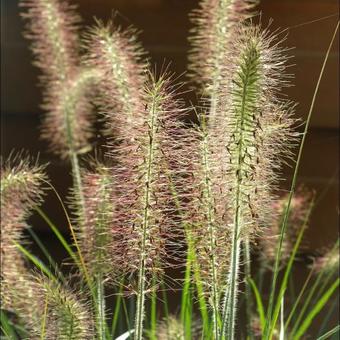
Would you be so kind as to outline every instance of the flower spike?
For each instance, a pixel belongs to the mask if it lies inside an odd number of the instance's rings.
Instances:
[[[32,41],[32,50],[35,57],[35,64],[42,72],[41,81],[44,88],[44,97],[42,107],[47,113],[42,126],[42,137],[50,142],[51,150],[64,158],[72,157],[72,154],[88,151],[89,147],[89,141],[92,135],[92,112],[89,98],[91,93],[90,89],[96,82],[96,71],[84,69],[80,66],[78,27],[81,19],[75,12],[75,7],[64,1],[54,0],[22,0],[20,5],[27,10],[21,15],[28,20],[26,37]]]

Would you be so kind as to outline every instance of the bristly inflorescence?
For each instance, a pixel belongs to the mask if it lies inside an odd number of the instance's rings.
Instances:
[[[216,118],[208,122],[208,129],[213,141],[224,145],[223,151],[220,177],[224,180],[223,189],[229,197],[227,209],[229,215],[235,217],[236,211],[242,221],[241,237],[249,236],[255,233],[258,226],[263,224],[271,215],[270,203],[272,199],[272,193],[279,178],[277,172],[281,168],[282,158],[291,158],[290,150],[297,135],[293,130],[295,121],[292,116],[294,107],[291,103],[280,98],[279,94],[282,86],[287,86],[289,77],[285,72],[287,65],[286,49],[280,47],[280,42],[277,36],[270,34],[267,29],[262,30],[259,26],[238,26],[234,39],[227,54],[223,72],[224,80],[219,94],[220,98]]]
[[[91,276],[95,276],[99,273],[105,277],[111,277],[115,275],[112,272],[114,267],[111,255],[111,247],[117,248],[121,239],[115,239],[112,230],[114,206],[112,203],[112,197],[114,188],[111,168],[97,161],[90,166],[90,170],[83,169],[82,174],[83,191],[85,210],[84,216],[79,211],[78,221],[77,238],[81,252],[88,270]]]
[[[53,340],[54,339],[67,340],[67,339],[78,340],[88,339],[93,340],[95,339],[94,330],[94,326],[92,318],[92,312],[86,301],[80,294],[65,288],[59,283],[38,275],[34,279],[39,289],[40,296],[37,297],[44,303],[40,307],[44,314],[40,334],[41,338]]]
[[[221,172],[220,168],[224,161],[220,158],[223,154],[223,144],[218,140],[211,140],[207,125],[206,125],[208,117],[201,113],[200,118],[200,126],[195,129],[191,129],[186,133],[190,134],[188,141],[183,150],[183,155],[190,166],[187,171],[188,176],[184,182],[187,190],[183,205],[184,209],[184,219],[188,227],[187,232],[195,250],[196,265],[199,270],[202,281],[204,284],[205,291],[211,303],[215,313],[219,314],[220,297],[225,285],[225,278],[228,270],[230,255],[230,231],[228,228],[228,224],[230,217],[226,213],[226,193],[222,190],[224,184],[219,175]]]
[[[26,220],[30,215],[33,208],[37,206],[42,202],[43,194],[41,187],[46,178],[43,167],[33,162],[27,157],[21,153],[1,164],[1,294],[2,306],[7,309],[18,313],[24,322],[29,321],[30,326],[36,323],[38,318],[37,307],[38,302],[35,298],[37,287],[30,279],[26,265],[18,246],[24,242],[23,235],[23,231],[27,227]]]
[[[121,230],[125,236],[126,252],[124,260],[132,272],[139,271],[141,260],[144,264],[146,277],[161,274],[164,265],[163,261],[170,257],[171,251],[172,238],[176,236],[177,232],[176,224],[178,223],[169,185],[169,177],[173,171],[172,166],[172,161],[179,152],[178,138],[181,138],[182,130],[178,119],[183,112],[173,97],[173,90],[170,80],[163,75],[156,79],[152,74],[144,87],[143,100],[144,104],[142,113],[143,123],[121,142],[119,146],[110,152],[118,164],[113,168],[114,175],[115,191],[112,202],[115,206],[114,225],[115,230]]]
[[[89,146],[89,140],[92,135],[91,120],[90,90],[97,76],[95,71],[85,69],[80,65],[78,27],[81,19],[76,13],[74,7],[63,1],[53,0],[22,0],[20,4],[27,10],[21,15],[28,20],[27,24],[26,37],[32,41],[32,48],[35,58],[35,64],[42,72],[41,80],[44,87],[44,98],[42,107],[47,113],[42,126],[42,137],[50,142],[51,149],[62,157],[68,157],[70,152],[80,153]]]
[[[100,74],[98,105],[106,117],[107,133],[116,140],[124,139],[135,128],[143,122],[141,116],[143,109],[143,96],[142,91],[146,78],[146,65],[142,58],[145,54],[137,40],[137,31],[132,28],[125,30],[115,26],[113,22],[110,22],[106,25],[99,21],[96,26],[91,29],[85,37],[85,45],[88,53],[85,59],[85,64],[98,70]]]
[[[157,329],[157,339],[166,340],[182,340],[186,339],[185,327],[180,319],[175,315],[170,315],[160,323]],[[191,331],[190,329],[191,335],[191,339],[198,339],[202,337],[202,328],[198,320],[192,320]]]
[[[196,241],[199,261],[202,272],[205,276],[212,306],[217,312],[219,308],[220,290],[234,282],[235,289],[232,296],[225,295],[225,301],[236,298],[240,247],[241,242],[253,238],[261,226],[271,219],[272,212],[270,208],[273,200],[273,192],[279,178],[277,172],[281,166],[283,157],[291,157],[290,147],[297,135],[293,131],[294,120],[292,116],[294,106],[280,97],[281,88],[288,85],[289,76],[285,72],[287,65],[286,49],[280,47],[280,39],[259,26],[241,24],[233,27],[233,39],[228,42],[228,49],[224,50],[224,59],[220,66],[220,74],[219,87],[214,89],[215,109],[212,115],[210,100],[208,100],[208,116],[202,115],[194,166],[194,178],[196,194],[193,190],[194,206],[201,207],[193,213],[192,224],[197,226],[193,235]],[[225,316],[231,311],[223,310]]]
[[[255,14],[255,7],[258,1],[254,0],[202,0],[199,8],[192,13],[192,20],[195,26],[192,30],[192,35],[191,39],[192,49],[189,59],[189,68],[192,73],[193,80],[199,83],[203,88],[203,92],[207,95],[211,95],[219,86],[219,82],[222,81],[221,67],[225,64],[225,55],[229,48],[229,44],[235,36],[234,28],[241,23]]]
[[[173,99],[174,91],[168,78],[162,75],[158,78],[150,74],[149,80],[145,85],[143,91],[143,110],[140,115],[144,122],[133,129],[120,143],[111,153],[117,164],[113,169],[115,192],[113,196],[113,203],[115,207],[114,222],[114,233],[119,233],[124,236],[121,245],[125,251],[122,257],[119,248],[116,264],[121,263],[125,270],[130,273],[132,287],[137,294],[136,333],[135,338],[140,340],[144,313],[145,293],[152,280],[159,280],[172,255],[179,257],[177,250],[179,246],[175,239],[178,233],[178,220],[169,185],[169,174],[172,170],[170,166],[171,162],[176,156],[179,146],[177,137],[181,137],[181,128],[177,118],[183,113],[178,103]],[[125,121],[125,116],[120,118]],[[134,284],[134,276],[137,282]]]
[[[228,281],[230,287],[226,291],[224,303],[224,319],[223,323],[227,328],[222,330],[232,339],[234,333],[237,296],[239,259],[241,242],[249,243],[250,239],[256,234],[259,227],[267,222],[271,215],[271,203],[273,199],[272,193],[276,186],[279,178],[278,172],[281,167],[283,158],[291,155],[290,147],[296,135],[293,131],[294,120],[292,116],[294,106],[280,97],[280,91],[282,87],[288,85],[288,77],[285,72],[287,61],[286,50],[280,46],[280,41],[276,34],[270,34],[268,30],[255,25],[241,25],[235,28],[235,36],[229,47],[229,52],[225,54],[226,62],[222,70],[223,79],[218,96],[216,113],[209,123],[209,130],[214,139],[222,138],[224,147],[220,176],[225,179],[224,189],[228,198],[226,210],[231,219],[230,227],[232,235],[231,263]]]

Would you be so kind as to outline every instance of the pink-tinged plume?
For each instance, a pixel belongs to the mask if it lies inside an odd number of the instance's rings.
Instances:
[[[90,137],[92,136],[91,127],[92,122],[90,100],[91,88],[96,78],[96,72],[80,67],[78,27],[81,19],[75,12],[75,7],[62,0],[21,0],[21,6],[27,10],[22,15],[27,21],[26,37],[32,41],[32,50],[35,57],[35,64],[42,72],[41,79],[44,95],[42,107],[46,112],[42,128],[42,137],[49,141],[51,149],[61,157],[69,157],[71,153],[80,153],[88,150]]]

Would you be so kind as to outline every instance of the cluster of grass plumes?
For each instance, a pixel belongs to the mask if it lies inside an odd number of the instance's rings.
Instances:
[[[300,135],[295,131],[294,105],[282,95],[282,88],[289,86],[288,49],[283,46],[285,35],[256,24],[250,18],[256,11],[256,0],[203,0],[200,9],[193,14],[195,26],[189,65],[192,79],[200,84],[202,99],[196,110],[198,124],[184,124],[183,118],[189,110],[180,99],[182,84],[178,85],[168,71],[153,72],[133,28],[125,30],[111,22],[107,24],[97,20],[92,28],[79,35],[80,20],[73,6],[61,0],[24,0],[22,4],[29,22],[26,35],[31,39],[36,65],[41,69],[46,115],[42,133],[56,153],[72,164],[73,186],[67,208],[45,174],[45,167],[34,164],[21,155],[4,163],[1,175],[2,234],[1,239],[2,329],[7,338],[74,339],[128,339],[195,339],[230,340],[241,337],[252,339],[299,339],[306,334],[312,322],[336,291],[340,280],[333,280],[338,264],[338,242],[328,254],[314,259],[310,274],[293,304],[286,303],[287,289],[295,259],[314,204],[313,196],[300,190],[293,197],[299,158],[289,195],[276,198],[283,163],[293,160],[292,146],[299,142]],[[49,261],[45,264],[28,251],[23,235],[29,215],[36,209],[69,254],[68,262],[74,262],[71,279],[67,279],[33,231],[33,237]],[[68,243],[53,223],[39,207],[43,202],[45,187],[52,188],[63,208],[72,236],[72,244]],[[95,117],[94,107],[98,109],[106,138],[103,161],[79,161],[83,154],[91,151]],[[183,286],[179,315],[169,315],[167,289]],[[267,273],[274,275],[268,305],[264,299],[263,280]],[[260,276],[252,275],[252,249],[260,253]],[[168,269],[184,268],[184,280],[176,280],[168,275]],[[235,322],[243,314],[242,303],[245,307],[245,325]],[[302,139],[301,150],[308,127],[307,123]],[[283,271],[282,280],[278,281],[279,270]]]

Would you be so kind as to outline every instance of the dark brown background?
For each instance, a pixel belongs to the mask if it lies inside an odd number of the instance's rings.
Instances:
[[[31,64],[31,55],[27,43],[22,37],[23,24],[20,18],[16,0],[1,0],[1,83],[2,101],[1,105],[2,117],[1,132],[2,154],[6,156],[13,149],[27,149],[34,155],[41,151],[41,160],[50,162],[49,172],[58,190],[65,195],[70,181],[68,167],[45,150],[45,144],[39,140],[39,124],[42,113],[38,106],[41,101],[40,89],[37,85],[37,71]],[[338,40],[332,49],[320,88],[313,115],[312,124],[302,162],[299,181],[320,195],[308,234],[309,249],[313,251],[333,242],[337,239],[339,216],[338,168],[339,162],[339,113],[338,100],[339,89]],[[294,100],[298,102],[297,115],[302,118],[306,117],[322,62],[337,20],[338,4],[336,0],[263,0],[259,8],[262,12],[262,20],[265,25],[270,17],[274,19],[273,27],[291,28],[286,45],[294,47],[294,58],[295,87],[290,88],[286,93]],[[186,58],[189,47],[187,37],[191,25],[188,19],[188,13],[199,4],[196,0],[74,0],[79,6],[79,10],[86,24],[93,24],[93,15],[104,20],[111,18],[113,9],[118,10],[120,22],[127,26],[132,24],[142,31],[141,40],[155,63],[162,64],[164,60],[171,61],[171,67],[178,75],[186,70]],[[61,212],[53,198],[49,198],[48,204],[44,207],[52,218],[65,230],[65,221],[59,217]],[[283,187],[289,187],[291,169],[287,169],[286,174],[287,180]],[[38,229],[45,230],[44,225],[38,220],[34,222]]]

